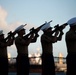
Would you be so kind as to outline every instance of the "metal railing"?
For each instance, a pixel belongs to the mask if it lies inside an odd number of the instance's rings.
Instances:
[[[66,63],[66,58],[64,57],[54,57],[55,64],[56,70],[57,71],[62,71],[66,72],[67,68],[65,67],[67,66]],[[30,63],[31,69],[36,69],[34,70],[38,69],[41,69],[42,62],[41,57],[29,57],[29,61]],[[9,64],[9,70],[11,71],[15,71],[16,69],[16,57],[12,57],[14,58],[8,58]]]

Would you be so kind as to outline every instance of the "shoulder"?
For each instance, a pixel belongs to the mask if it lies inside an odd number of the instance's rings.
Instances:
[[[15,38],[15,42],[17,40],[21,40],[22,38],[18,36]]]
[[[66,36],[70,36],[76,33],[72,31],[68,31],[67,33],[66,31]]]

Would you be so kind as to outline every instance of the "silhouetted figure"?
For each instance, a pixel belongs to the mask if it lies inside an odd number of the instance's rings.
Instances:
[[[0,30],[0,75],[8,75],[8,68],[9,70],[8,63],[8,59],[7,46],[11,46],[13,43],[13,38],[11,38],[11,37],[6,40],[5,40],[3,32],[3,30]]]
[[[57,41],[62,39],[62,35],[64,34],[61,32],[60,35],[58,36],[59,33],[59,31],[56,31],[54,35],[51,34],[52,33],[52,28],[51,27],[47,27],[47,28],[43,29],[43,33],[41,37],[41,45],[42,45],[42,75],[55,75],[55,64],[54,64],[54,57],[53,57],[53,43],[56,43]],[[58,36],[58,37],[57,37]]]
[[[35,42],[36,42],[38,35],[38,34],[33,35],[35,34],[29,34],[31,35],[24,38],[25,30],[23,27],[19,29],[18,34],[18,35],[15,39],[15,43],[17,50],[18,55],[17,56],[17,61],[16,59],[17,63],[17,75],[29,75],[30,63],[29,64],[28,51],[28,47],[30,43]]]
[[[67,73],[65,74],[70,75],[76,75],[76,18],[74,18],[68,21],[68,23],[70,28],[67,32],[65,38],[67,50],[67,55],[66,59],[67,67]]]

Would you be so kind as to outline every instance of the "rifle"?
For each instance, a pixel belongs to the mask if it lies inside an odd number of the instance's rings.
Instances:
[[[12,37],[13,40],[14,38],[14,34],[15,36],[16,32],[9,31],[11,32],[9,32],[7,37],[1,40],[1,42],[2,42],[6,43],[8,39]]]
[[[34,28],[34,27],[30,29],[30,33],[27,34],[23,37],[24,39],[28,37],[29,35],[34,33],[37,34],[41,28],[42,27],[47,23],[45,23],[41,25],[35,29]],[[53,22],[51,21],[53,20],[49,21],[49,22]]]
[[[26,24],[24,25],[19,26],[17,29],[16,28],[14,32],[10,31],[8,34],[8,36],[4,39],[5,41],[11,37],[15,38],[14,37],[14,36],[18,31],[19,29],[25,27],[23,26],[28,25]]]
[[[15,38],[14,37],[14,35],[17,33],[15,32],[10,31],[8,34],[8,36],[4,39],[5,41],[11,37]]]
[[[55,28],[52,32],[52,34],[58,30],[61,31],[69,24],[65,23],[60,26],[59,25],[58,23],[56,26],[53,27]]]

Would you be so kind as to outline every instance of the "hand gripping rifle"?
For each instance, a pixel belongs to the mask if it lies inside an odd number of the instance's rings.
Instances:
[[[14,35],[17,33],[15,32],[10,31],[8,34],[8,36],[4,39],[5,41],[10,38],[13,37],[14,39]]]
[[[59,25],[58,23],[56,26],[53,27],[55,28],[52,32],[52,34],[58,30],[62,32],[62,30],[69,24],[65,23],[60,26]]]
[[[28,37],[29,35],[35,33],[36,35],[39,31],[46,23],[43,24],[35,29],[34,28],[34,27],[30,29],[30,33],[27,34],[23,37],[24,39]],[[53,22],[51,21],[53,20],[49,21],[49,22]]]
[[[70,19],[65,23],[60,26],[58,25],[55,26],[55,30],[53,32],[57,30],[63,31],[62,30],[69,24],[70,25],[76,23],[76,17],[74,17]]]
[[[10,40],[11,36],[13,40],[14,39],[14,35],[17,33],[15,32],[10,31],[8,34],[8,36],[2,40],[1,41],[6,43],[9,38]]]
[[[22,25],[17,28],[14,32],[10,31],[8,34],[8,36],[4,39],[5,41],[10,38],[12,38],[10,37],[14,38],[14,36],[18,31],[19,29],[25,27],[23,26],[28,25],[26,24],[24,25]]]

